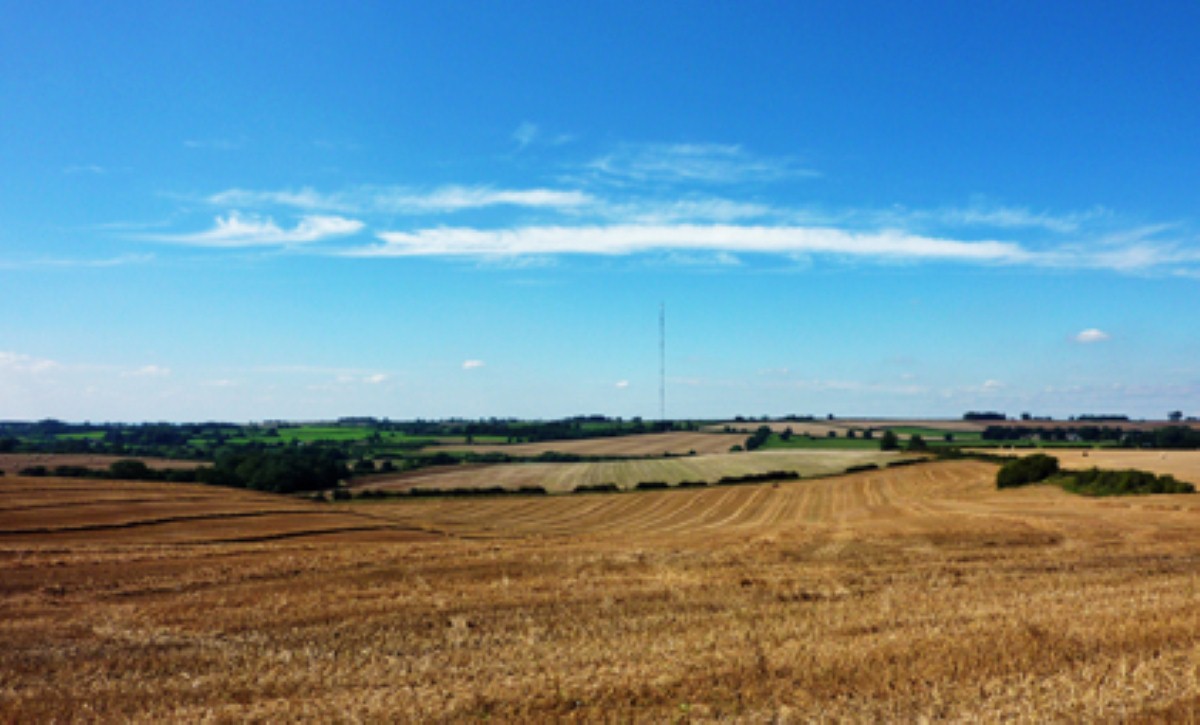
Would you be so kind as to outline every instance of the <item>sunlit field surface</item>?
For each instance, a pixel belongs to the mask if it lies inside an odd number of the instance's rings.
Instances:
[[[893,452],[821,449],[797,451],[763,451],[752,453],[729,453],[653,459],[561,463],[526,463],[491,465],[430,467],[403,474],[372,476],[353,485],[358,487],[384,491],[404,491],[412,489],[457,489],[542,487],[551,492],[572,492],[576,487],[613,484],[623,489],[632,489],[642,482],[661,482],[674,485],[687,481],[714,483],[727,476],[735,477],[779,471],[792,472],[807,477],[837,474],[855,466],[886,466],[901,459]]]
[[[1200,496],[1087,499],[1048,486],[996,492],[994,465],[964,461],[925,464],[812,481],[643,493],[322,504],[198,486],[4,477],[0,487],[0,721],[98,720],[177,721],[389,720],[745,720],[1187,720],[1200,706]]]

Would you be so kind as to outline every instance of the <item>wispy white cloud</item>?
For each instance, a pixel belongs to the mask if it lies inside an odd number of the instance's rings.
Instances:
[[[856,233],[823,228],[714,225],[617,225],[611,226],[568,227],[550,226],[495,230],[467,228],[440,228],[406,232],[386,232],[378,235],[384,244],[345,251],[345,255],[357,257],[563,255],[624,255],[649,252],[707,252],[783,254],[804,253],[900,260],[953,260],[1000,263],[1026,262],[1032,255],[1015,244],[991,241],[969,242],[910,235],[899,232]]]
[[[446,212],[497,206],[511,206],[541,208],[573,208],[593,203],[593,196],[581,191],[540,188],[511,190],[486,187],[448,186],[423,194],[416,194],[401,190],[385,190],[374,195],[373,206],[382,211],[406,213]]]
[[[154,254],[127,254],[110,258],[90,259],[44,258],[25,260],[0,260],[0,269],[17,270],[23,270],[43,268],[105,268],[144,264],[151,262],[156,258]]]
[[[123,374],[126,377],[157,378],[170,376],[171,372],[170,368],[165,367],[153,364],[149,364],[127,372]]]
[[[262,207],[286,207],[314,211],[357,211],[357,207],[340,198],[336,195],[320,194],[308,186],[297,190],[252,190],[237,188],[229,189],[211,195],[205,199],[210,204],[223,207],[257,208]]]
[[[734,222],[767,218],[780,215],[779,210],[765,204],[710,197],[704,198],[654,200],[637,200],[599,204],[593,209],[588,210],[603,218],[628,224],[650,224]]]
[[[0,372],[16,373],[39,374],[57,370],[63,367],[61,363],[49,359],[36,357],[25,354],[8,351],[0,351]]]
[[[817,172],[801,167],[794,159],[757,156],[734,144],[695,143],[691,144],[626,144],[609,153],[594,159],[586,165],[586,170],[604,180],[642,182],[683,182],[717,184],[772,181],[788,178],[820,176]]]
[[[537,125],[529,122],[522,122],[513,133],[513,139],[518,145],[518,149],[523,149],[535,141],[539,135],[540,131]]]
[[[777,254],[802,264],[814,256],[830,256],[886,262],[951,262],[1013,265],[1070,270],[1105,270],[1129,273],[1186,275],[1195,273],[1200,261],[1200,249],[1174,243],[1140,242],[1123,246],[1105,243],[1029,246],[1014,241],[961,239],[888,229],[858,231],[829,226],[724,224],[632,224],[538,225],[508,228],[441,227],[378,233],[381,244],[338,251],[339,255],[358,257],[444,257],[513,258],[531,256],[547,258],[563,255],[593,255],[612,256],[651,253],[680,254],[683,261],[693,254],[724,254],[726,263],[736,263],[738,254]]]
[[[1106,341],[1110,339],[1110,335],[1107,333],[1098,329],[1092,328],[1081,331],[1072,338],[1078,343],[1087,344],[1097,343]]]
[[[978,201],[964,207],[946,207],[930,210],[891,210],[882,215],[900,223],[911,224],[931,223],[939,227],[953,227],[958,228],[979,227],[997,229],[1041,229],[1060,234],[1069,234],[1077,232],[1089,223],[1110,218],[1112,213],[1100,206],[1083,212],[1052,213],[1047,211],[1034,211],[1026,207],[999,205]]]
[[[618,389],[627,389],[630,385],[629,381],[625,380],[621,380],[615,383],[614,387]]]
[[[404,187],[359,187],[333,193],[322,193],[308,187],[292,190],[253,190],[233,188],[211,195],[204,200],[210,204],[225,207],[260,208],[284,207],[312,211],[332,211],[348,213],[385,213],[418,214],[451,213],[466,210],[502,206],[548,209],[571,209],[596,203],[595,198],[583,191],[543,188],[503,189],[486,186],[449,185],[423,191]]]
[[[546,135],[539,125],[526,121],[520,124],[512,134],[512,139],[517,143],[517,152],[522,151],[531,146],[536,145],[559,146],[571,142],[575,137],[570,134],[561,134]]]
[[[103,175],[108,173],[108,169],[102,166],[95,164],[83,164],[79,165],[74,165],[64,168],[63,173],[70,175],[82,174],[97,175]]]
[[[286,246],[316,242],[330,238],[352,235],[362,230],[365,225],[361,221],[335,216],[325,216],[311,215],[302,217],[295,227],[288,229],[281,228],[270,218],[245,217],[234,211],[225,217],[217,216],[213,229],[192,234],[158,235],[145,237],[152,240],[193,246],[220,248],[232,248],[274,246]]]
[[[462,367],[463,370],[472,370],[481,368],[485,366],[484,361],[475,359],[471,359],[463,362]]]

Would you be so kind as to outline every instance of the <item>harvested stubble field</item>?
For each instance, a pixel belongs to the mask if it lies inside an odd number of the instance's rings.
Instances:
[[[74,720],[419,720],[831,720],[1002,719],[1071,721],[1189,719],[1200,706],[1200,496],[1091,500],[1043,487],[996,492],[993,465],[960,460],[806,482],[641,494],[404,501],[336,506],[291,502],[234,491],[218,492],[230,505],[317,510],[394,526],[339,539],[299,538],[263,543],[176,543],[151,526],[129,528],[121,539],[93,541],[48,532],[0,538],[0,721]],[[81,482],[2,481],[0,528],[13,529],[8,512],[61,500],[79,503]],[[183,486],[178,511],[203,503],[196,488]],[[118,483],[92,482],[98,492],[125,491]],[[386,538],[405,531],[425,533],[403,543]]]
[[[426,452],[455,451],[482,453],[499,452],[515,456],[536,456],[546,452],[555,452],[586,456],[660,456],[666,454],[685,455],[693,451],[698,454],[715,454],[728,452],[732,446],[744,443],[746,435],[737,434],[673,432],[667,433],[642,434],[571,440],[546,441],[533,443],[480,445],[445,445],[427,448]]]
[[[898,454],[889,452],[850,450],[802,450],[798,451],[761,451],[750,453],[700,455],[665,459],[648,459],[568,463],[532,463],[468,466],[431,467],[393,476],[374,476],[362,480],[358,487],[371,490],[450,489],[543,487],[550,492],[569,492],[580,486],[612,483],[623,489],[633,488],[640,482],[653,481],[675,485],[684,481],[702,481],[712,483],[725,476],[740,476],[776,471],[794,471],[805,477],[840,473],[853,466],[882,465],[898,460]]]

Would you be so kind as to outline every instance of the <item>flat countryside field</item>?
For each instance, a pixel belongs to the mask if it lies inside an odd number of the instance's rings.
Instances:
[[[1200,704],[1200,496],[1083,499],[1049,487],[996,491],[993,465],[959,460],[782,484],[627,494],[386,501],[332,505],[205,487],[5,477],[0,485],[0,720],[270,721],[291,720],[587,720],[724,721],[899,720],[1187,720]]]

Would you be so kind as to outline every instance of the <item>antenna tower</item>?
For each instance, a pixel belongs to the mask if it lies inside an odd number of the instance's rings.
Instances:
[[[665,430],[666,416],[665,373],[665,303],[660,303],[659,329],[660,337],[659,343],[660,361],[660,387],[659,391],[660,413],[660,420]]]

